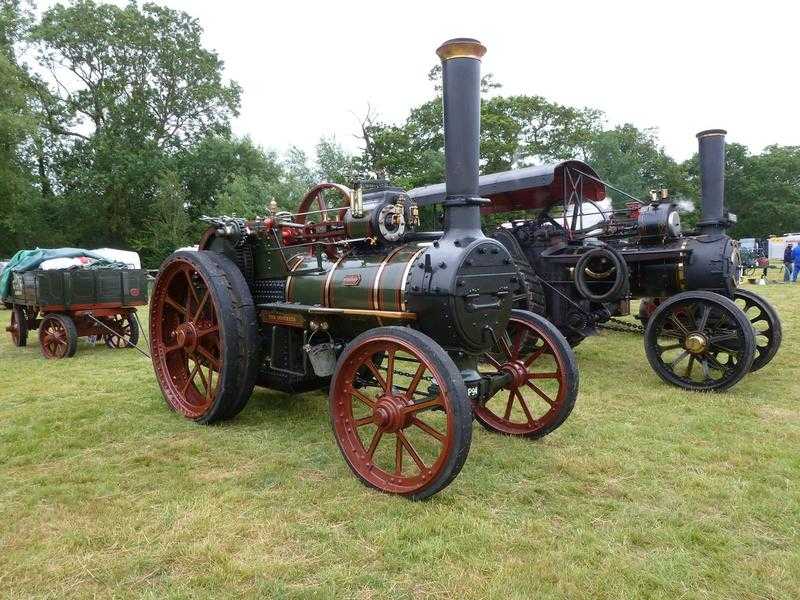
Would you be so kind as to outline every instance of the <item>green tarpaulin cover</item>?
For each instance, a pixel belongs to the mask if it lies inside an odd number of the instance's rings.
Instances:
[[[99,261],[90,266],[95,268],[100,267],[125,267],[120,263],[110,262],[99,255],[88,250],[73,248],[60,248],[58,249],[46,249],[24,250],[19,251],[14,255],[6,266],[0,278],[0,298],[8,298],[11,294],[11,281],[12,273],[20,273],[37,269],[44,261],[56,258],[71,258],[85,256]]]

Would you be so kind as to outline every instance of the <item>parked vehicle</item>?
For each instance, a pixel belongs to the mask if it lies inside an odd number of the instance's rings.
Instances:
[[[347,464],[359,480],[382,491],[422,500],[446,488],[460,472],[470,448],[473,416],[490,431],[534,439],[560,427],[571,411],[578,393],[578,375],[573,352],[560,332],[544,318],[512,307],[521,276],[505,246],[481,233],[478,182],[480,110],[480,60],[486,48],[473,39],[448,40],[437,51],[442,61],[447,184],[444,196],[444,232],[420,233],[417,205],[401,190],[394,188],[368,189],[323,183],[310,190],[295,213],[272,211],[266,217],[246,220],[228,217],[213,218],[196,251],[178,251],[165,260],[156,279],[150,310],[150,338],[154,371],[169,407],[200,424],[233,418],[246,405],[255,384],[289,392],[328,388],[332,430]],[[331,206],[331,196],[339,194],[339,206]]]
[[[749,372],[763,367],[774,357],[782,341],[781,324],[776,311],[762,296],[738,288],[740,257],[738,243],[724,232],[735,217],[724,209],[724,130],[711,130],[699,133],[703,215],[696,231],[683,232],[677,205],[670,200],[667,190],[653,191],[650,201],[639,201],[603,181],[590,166],[577,160],[481,176],[478,193],[492,201],[481,209],[488,214],[509,214],[509,221],[490,234],[507,248],[525,275],[526,292],[520,295],[516,305],[549,318],[574,346],[601,328],[643,332],[647,358],[654,371],[666,382],[690,390],[727,390]],[[408,194],[421,205],[439,204],[443,198],[443,184],[411,190]],[[634,200],[621,209],[603,209],[599,203],[605,199],[607,187]],[[630,313],[630,299],[641,299],[640,326],[614,318]]]
[[[72,269],[46,270],[39,269],[11,274],[11,290],[3,300],[9,303],[12,311],[10,323],[6,329],[11,335],[12,343],[18,347],[26,346],[30,332],[37,329],[42,355],[49,359],[71,358],[76,353],[78,336],[91,336],[102,341],[110,348],[120,349],[136,346],[139,336],[139,327],[135,315],[137,306],[147,304],[147,271],[136,269],[108,268],[86,269]]]

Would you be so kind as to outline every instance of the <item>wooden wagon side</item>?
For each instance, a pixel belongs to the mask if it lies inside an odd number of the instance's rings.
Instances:
[[[15,346],[26,346],[29,330],[38,329],[41,349],[45,358],[62,358],[74,355],[78,336],[92,336],[113,348],[125,348],[137,344],[140,329],[135,318],[136,307],[147,303],[148,278],[146,270],[107,268],[93,269],[39,270],[13,274],[11,296],[7,299],[12,305],[12,317],[8,330]]]

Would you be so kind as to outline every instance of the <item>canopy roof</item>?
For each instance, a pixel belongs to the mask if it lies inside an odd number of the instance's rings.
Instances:
[[[519,210],[534,210],[547,208],[555,204],[584,199],[598,201],[605,198],[605,187],[600,181],[595,171],[587,164],[581,161],[572,160],[564,162],[542,165],[484,175],[479,178],[479,195],[492,201],[490,205],[480,208],[483,213],[495,213]],[[445,198],[445,183],[412,189],[408,193],[420,206],[441,203]]]

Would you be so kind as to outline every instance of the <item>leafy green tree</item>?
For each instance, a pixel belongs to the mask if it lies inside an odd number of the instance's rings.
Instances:
[[[27,240],[36,229],[42,228],[40,210],[31,214],[31,209],[38,206],[37,191],[34,186],[27,149],[36,130],[36,119],[31,108],[31,99],[28,75],[18,64],[15,46],[27,29],[29,18],[25,5],[13,0],[3,0],[0,4],[0,256],[10,255]]]
[[[789,146],[771,145],[759,154],[751,155],[743,145],[729,144],[726,150],[726,207],[737,216],[738,221],[729,233],[735,237],[762,237],[800,231],[800,146]],[[697,170],[695,158],[692,169]]]
[[[284,169],[276,153],[268,152],[257,146],[248,138],[238,138],[226,135],[217,135],[204,138],[187,151],[176,157],[176,168],[180,174],[188,193],[188,210],[191,217],[196,218],[204,214],[212,215],[225,212],[220,204],[223,191],[230,193],[229,186],[236,180],[247,181],[261,180],[265,185],[270,182],[275,186],[284,176]],[[263,203],[259,212],[263,213]]]
[[[64,204],[80,218],[74,241],[87,245],[108,244],[127,246],[141,230],[159,187],[159,178],[187,149],[209,135],[228,133],[230,119],[238,110],[240,90],[236,84],[223,82],[221,59],[201,45],[202,30],[197,21],[184,13],[148,3],[139,8],[134,1],[124,7],[79,0],[66,6],[58,4],[46,11],[31,33],[41,71],[35,88],[51,151],[39,170],[42,178],[52,179]]]
[[[496,95],[482,100],[481,111],[482,126],[481,133],[482,172],[489,173],[551,160],[559,160],[574,157],[587,145],[601,125],[602,113],[594,109],[568,107],[551,102],[541,97],[521,95],[509,96]],[[435,83],[436,98],[414,108],[402,125],[366,122],[362,128],[365,147],[365,163],[371,170],[385,172],[396,184],[411,187],[442,181],[444,170],[442,110],[440,71],[437,67],[428,75]],[[501,86],[488,74],[482,81],[482,91],[485,95]]]
[[[319,180],[338,183],[348,185],[363,174],[363,164],[360,157],[347,153],[335,139],[322,137],[316,147],[317,176]]]
[[[132,243],[141,253],[144,264],[154,268],[169,254],[179,248],[196,243],[202,226],[190,219],[187,210],[188,194],[181,182],[179,175],[172,171],[167,171],[159,176],[152,204],[138,235],[133,238]]]

